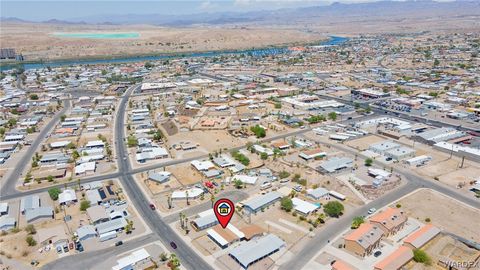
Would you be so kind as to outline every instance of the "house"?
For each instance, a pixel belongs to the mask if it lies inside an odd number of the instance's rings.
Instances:
[[[369,146],[369,150],[376,153],[382,155],[386,154],[384,153],[392,149],[399,148],[400,146],[399,144],[391,141],[383,141]]]
[[[306,216],[313,212],[315,212],[321,206],[296,198],[292,198],[292,201],[295,211],[300,214],[304,216]]]
[[[96,225],[104,222],[109,221],[109,217],[107,214],[105,207],[100,205],[96,205],[89,207],[86,211],[89,218],[90,218],[90,222],[94,225]]]
[[[203,161],[193,160],[191,163],[192,166],[199,171],[207,171],[210,169],[211,169],[215,168],[214,164],[210,161],[206,160],[207,161]]]
[[[178,191],[174,191],[171,196],[172,199],[186,199],[188,196],[188,199],[195,199],[200,197],[203,193],[204,192],[203,189],[199,188],[190,188],[190,189]]]
[[[70,157],[62,153],[46,153],[48,154],[44,154],[40,159],[39,163],[42,165],[51,165],[68,163]]]
[[[331,264],[332,268],[332,270],[356,270],[358,269],[354,267],[341,260],[337,259],[339,260],[336,260]]]
[[[60,206],[61,205],[65,205],[77,202],[77,199],[75,191],[72,189],[67,189],[60,193],[58,198]]]
[[[99,148],[103,149],[105,145],[105,143],[101,140],[94,140],[96,141],[91,141],[87,142],[86,146],[85,144],[85,149],[90,149]]]
[[[327,189],[320,187],[319,187],[315,189],[308,189],[307,192],[307,196],[308,196],[316,200],[317,200],[328,197],[329,196],[329,192]]]
[[[291,146],[287,142],[281,141],[279,142],[274,142],[270,145],[275,149],[275,148],[283,151],[284,151],[290,148]]]
[[[117,218],[119,219],[110,220],[106,222],[95,225],[95,228],[101,238],[103,234],[104,234],[118,231],[124,228],[127,224],[127,222],[125,218]]]
[[[159,147],[148,147],[146,148],[142,148],[140,153],[136,153],[136,158],[137,162],[142,163],[151,160],[166,158],[168,158],[168,152],[165,148]]]
[[[218,166],[222,168],[226,168],[230,167],[235,166],[236,162],[232,159],[226,155],[220,155],[222,156],[213,159],[213,163],[214,163]]]
[[[407,218],[403,211],[396,208],[391,208],[389,207],[383,211],[374,215],[370,218],[369,222],[375,226],[377,226],[382,230],[384,235],[387,236],[392,235],[396,233],[403,228],[407,220]]]
[[[244,202],[243,201],[244,209],[245,209],[251,213],[256,213],[260,211],[268,206],[273,204],[281,199],[281,194],[277,192],[270,192],[266,194],[254,197]]]
[[[87,162],[79,164],[80,165],[75,166],[75,175],[83,175],[92,174],[95,172],[96,168],[96,161],[90,161],[92,162]]]
[[[263,153],[269,155],[267,156],[272,156],[274,154],[273,150],[270,149],[257,144],[256,144],[252,146],[254,150],[258,153],[262,154]]]
[[[207,230],[207,234],[210,239],[211,239],[223,249],[236,242],[242,240],[245,236],[243,232],[236,228],[233,224],[229,223],[225,229],[224,229],[219,225]]]
[[[236,247],[230,250],[229,255],[238,263],[245,269],[246,269],[252,264],[262,259],[271,255],[278,251],[283,247],[285,247],[285,242],[275,235],[269,234],[261,238],[251,240]]]
[[[117,264],[111,268],[113,269],[111,270],[117,270],[138,269],[151,269],[155,268],[155,264],[151,261],[151,257],[147,250],[143,248],[138,250],[134,251],[129,255],[121,258],[117,260]],[[136,267],[140,265],[142,266],[140,267]]]
[[[412,249],[409,248],[404,246],[400,246],[400,247],[388,256],[379,262],[374,266],[374,270],[395,270],[402,269],[413,257],[413,253]]]
[[[32,196],[27,196],[22,198],[21,200],[20,207],[21,213],[25,215],[26,211],[35,209],[40,207],[40,199],[38,195],[30,195]]]
[[[101,197],[98,189],[90,189],[85,192],[86,198],[87,196],[88,201],[90,201],[91,205],[97,204],[97,205],[103,201],[103,200]]]
[[[16,222],[15,218],[6,216],[2,216],[1,218],[0,216],[0,231],[7,231],[16,227]]]
[[[353,160],[349,158],[343,157],[334,157],[320,164],[320,166],[316,169],[322,172],[331,173],[337,172],[348,168],[352,168],[353,166]]]
[[[97,233],[94,226],[92,225],[85,225],[83,226],[78,228],[76,232],[76,234],[78,238],[79,241],[83,241],[87,240],[91,238],[95,238],[97,235]]]
[[[67,243],[70,237],[66,233],[63,225],[57,225],[57,226],[46,228],[41,228],[37,229],[37,233],[36,236],[39,243],[43,246],[50,245],[51,243],[54,247],[58,245],[62,246]]]
[[[368,255],[372,254],[373,250],[379,247],[381,238],[383,237],[383,231],[378,227],[374,225],[367,223],[362,223],[358,228],[354,230],[344,237],[344,245],[346,250],[359,256],[364,257]]]
[[[309,160],[324,157],[328,154],[320,149],[312,149],[314,150],[302,151],[299,155],[299,157],[303,158],[305,160]]]
[[[54,219],[54,212],[51,206],[43,206],[38,208],[30,209],[26,210],[25,215],[25,216],[27,223],[31,223],[42,219]]]
[[[413,249],[411,250],[421,248],[430,241],[441,232],[440,229],[430,224],[427,224],[420,229],[415,232],[407,237],[404,241],[403,245]]]
[[[242,175],[238,174],[236,175],[231,177],[227,177],[225,180],[226,183],[233,182],[234,182],[237,180],[241,181],[242,183],[247,184],[254,185],[258,179],[258,177],[254,176]]]
[[[215,215],[213,211],[213,209],[210,209],[205,211],[198,214],[199,217],[195,219],[191,222],[192,227],[193,227],[197,230],[203,230],[216,225],[218,224],[218,220]]]
[[[5,203],[0,203],[0,216],[7,215],[9,210],[9,206],[7,202],[3,202]]]
[[[164,183],[169,181],[170,179],[171,173],[169,172],[163,171],[157,172],[152,170],[148,172],[148,180],[150,180],[159,183]]]
[[[417,151],[413,149],[408,147],[407,147],[404,146],[393,149],[391,149],[385,152],[384,155],[395,160],[402,160],[408,158],[414,157],[416,152]]]

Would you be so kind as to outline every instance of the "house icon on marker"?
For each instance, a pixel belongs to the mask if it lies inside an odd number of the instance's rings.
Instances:
[[[220,214],[228,214],[230,209],[230,208],[226,203],[222,203],[218,208]]]

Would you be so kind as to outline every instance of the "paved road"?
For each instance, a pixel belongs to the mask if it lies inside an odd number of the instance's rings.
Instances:
[[[149,200],[145,196],[132,176],[130,172],[131,168],[128,158],[121,158],[127,156],[127,151],[125,141],[125,132],[124,128],[125,122],[125,111],[128,97],[137,86],[130,88],[120,102],[117,116],[115,124],[115,133],[117,137],[116,151],[120,176],[120,180],[127,194],[139,213],[153,232],[159,237],[162,243],[179,257],[183,266],[189,269],[213,269],[210,265],[205,262],[201,257],[190,248],[189,244],[186,243],[164,222],[156,212],[152,211],[149,206]],[[170,246],[171,241],[175,242],[178,248],[174,251]]]
[[[128,170],[120,170],[114,173],[95,176],[87,177],[80,179],[80,183],[82,184],[99,181],[102,181],[120,177],[125,174],[130,175],[165,167],[188,162],[198,159],[207,158],[209,154],[204,154],[193,157],[181,159],[176,159],[168,161],[156,163],[154,164],[134,169],[129,168]],[[14,188],[4,192],[2,195],[2,200],[8,200],[48,191],[49,188],[56,187],[62,188],[66,185],[62,183],[63,184],[53,185],[48,187],[25,191],[19,191]],[[259,140],[260,143],[278,140],[284,138],[291,136],[295,136],[303,134],[311,130],[310,128],[305,128],[307,129],[298,130],[291,132],[266,138]],[[120,163],[124,156],[126,156],[127,151],[118,152],[118,149],[116,154]],[[238,150],[246,147],[244,146],[228,148],[226,152]],[[78,181],[74,180],[67,184],[67,186],[74,186],[78,185]],[[116,139],[118,147],[125,143],[122,138],[120,139]]]
[[[248,198],[249,194],[243,191],[239,190],[232,190],[234,191],[229,191],[221,193],[216,195],[216,198],[225,198],[229,199],[234,203],[242,201]],[[207,210],[212,208],[210,197],[206,195],[205,200],[207,201],[201,204],[190,207],[181,211],[188,217]],[[163,218],[164,221],[169,224],[179,220],[179,213],[175,213],[170,215]]]
[[[334,222],[322,228],[313,239],[312,239],[296,254],[294,259],[281,266],[280,269],[300,269],[308,263],[317,253],[323,247],[328,244],[328,240],[332,239],[350,227],[353,218],[357,216],[366,215],[368,209],[373,207],[379,209],[388,205],[406,195],[420,188],[428,188],[449,196],[473,207],[480,208],[480,201],[472,197],[467,196],[448,186],[435,182],[424,179],[402,168],[395,168],[394,171],[403,175],[407,181],[407,183],[385,195],[343,216]],[[353,150],[338,144],[326,143],[322,141],[321,143],[339,149],[352,155],[357,153]],[[375,164],[383,166],[383,164],[375,160]]]
[[[59,121],[62,115],[69,109],[71,105],[71,101],[63,101],[63,108],[55,114],[53,118],[42,128],[40,132],[30,146],[29,145],[28,151],[26,151],[15,166],[15,168],[5,180],[1,189],[0,193],[0,197],[4,200],[4,195],[11,194],[18,192],[15,188],[18,180],[21,176],[27,165],[29,165],[32,157],[38,148],[45,138],[49,133],[55,126]]]
[[[319,232],[312,239],[308,239],[307,244],[299,251],[295,254],[293,258],[279,268],[283,270],[301,269],[317,254],[320,249],[327,245],[329,240],[331,240],[351,226],[352,219],[357,216],[366,215],[368,210],[373,207],[379,209],[402,197],[403,196],[408,194],[419,188],[420,186],[412,183],[408,183],[396,189],[395,191],[352,211],[342,216],[333,222],[321,228]]]
[[[84,252],[71,256],[67,256],[54,261],[42,267],[43,270],[54,270],[77,269],[97,269],[100,264],[109,259],[114,258],[119,255],[123,253],[127,253],[131,250],[148,244],[159,239],[153,234],[148,234],[132,240],[124,242],[125,243],[121,246],[116,247],[114,246],[108,248],[102,249],[101,252],[97,251]]]

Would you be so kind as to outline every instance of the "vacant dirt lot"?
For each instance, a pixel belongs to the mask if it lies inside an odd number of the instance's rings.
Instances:
[[[475,241],[480,241],[480,236],[478,233],[478,224],[480,224],[480,211],[474,209],[466,206],[449,197],[443,195],[431,190],[423,189],[399,201],[401,208],[406,212],[408,216],[412,217],[424,222],[426,218],[430,218],[432,224],[433,224],[441,229]]]
[[[385,141],[385,139],[381,137],[374,135],[370,135],[368,136],[362,137],[358,139],[351,140],[346,142],[345,144],[353,148],[358,149],[362,151],[368,149],[370,145],[383,141]]]

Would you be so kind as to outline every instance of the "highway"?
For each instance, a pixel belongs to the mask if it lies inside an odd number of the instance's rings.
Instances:
[[[32,143],[28,148],[28,150],[24,151],[23,155],[20,159],[15,165],[15,169],[8,176],[3,182],[3,185],[0,192],[0,196],[2,200],[6,198],[8,194],[14,194],[18,192],[15,188],[18,180],[19,180],[27,165],[29,165],[32,158],[34,154],[42,143],[49,133],[55,126],[59,121],[62,115],[70,108],[71,104],[70,100],[63,100],[63,108],[55,114],[53,118],[42,128],[35,139]]]

